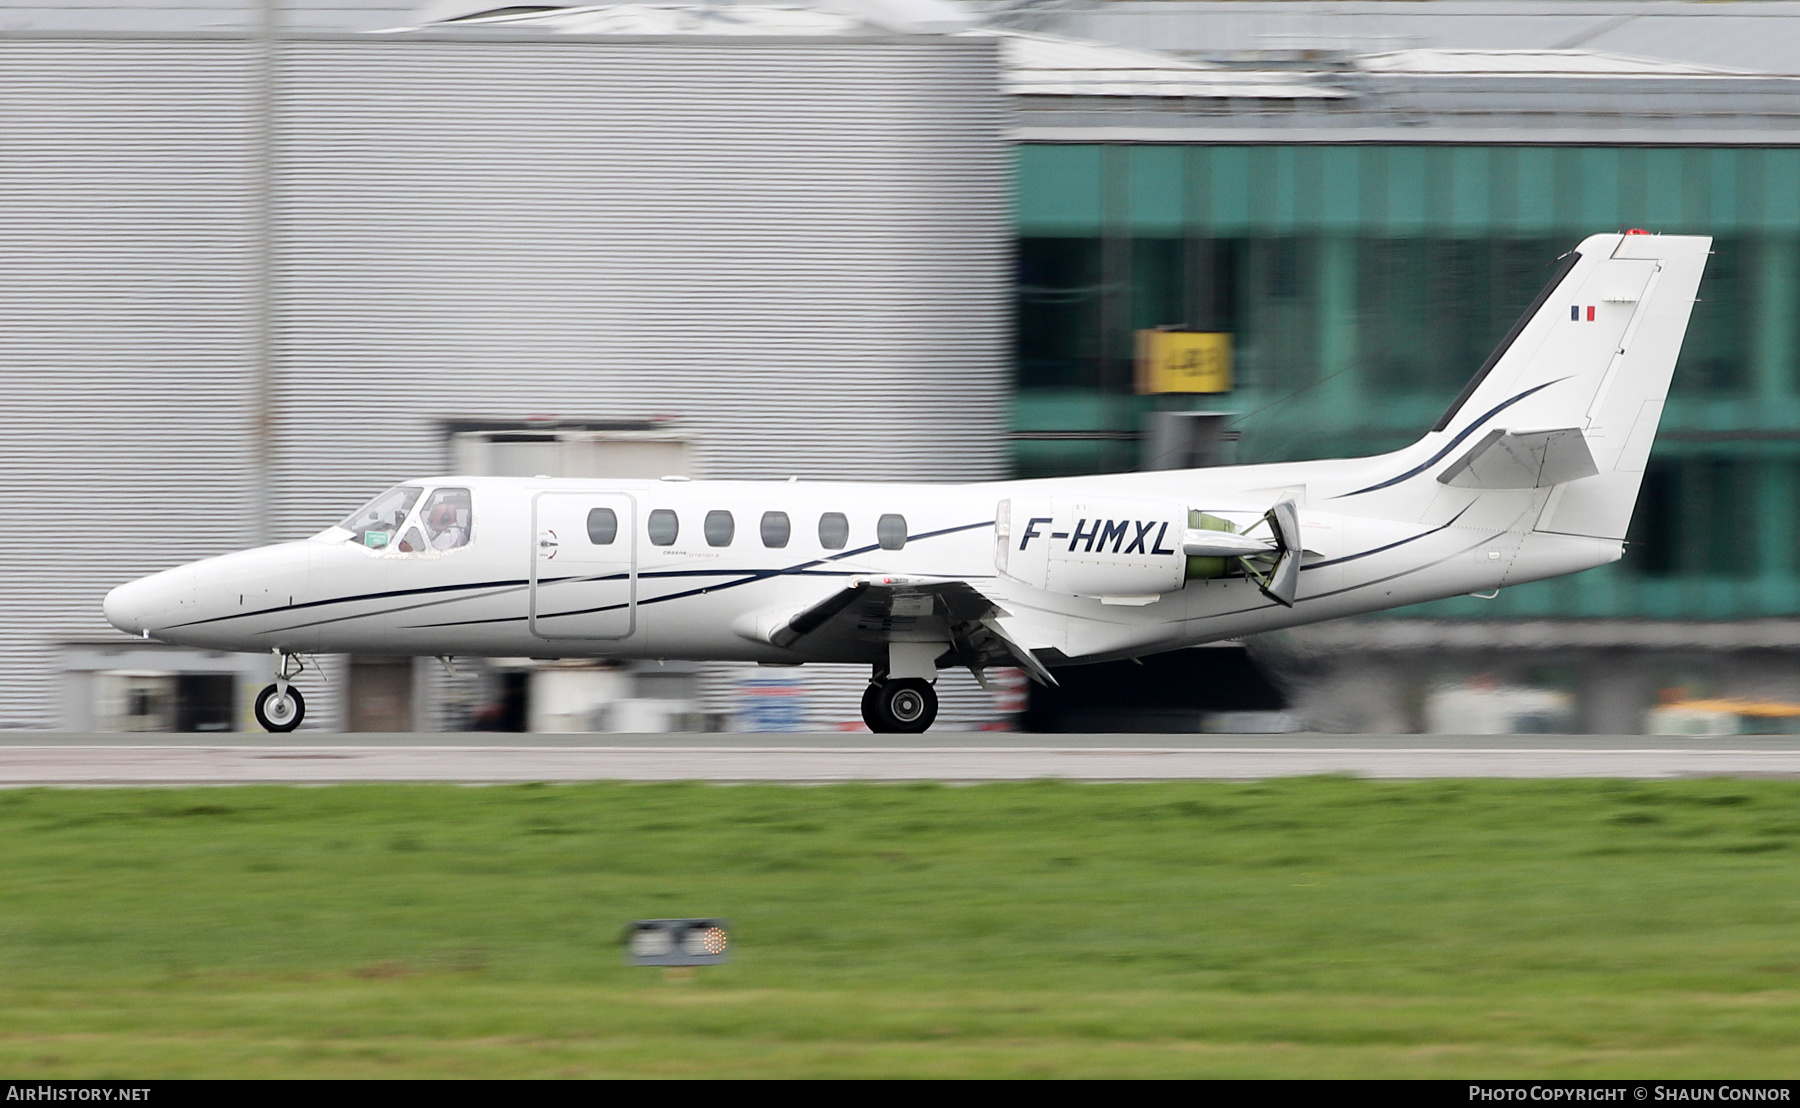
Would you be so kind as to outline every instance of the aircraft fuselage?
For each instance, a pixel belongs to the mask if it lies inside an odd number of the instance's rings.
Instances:
[[[1148,528],[1128,510],[1148,498],[1192,507],[1251,528],[1268,499],[1209,486],[1312,477],[1328,463],[1296,464],[1065,480],[946,485],[728,481],[607,481],[454,477],[407,482],[421,489],[468,488],[473,502],[469,541],[453,550],[371,548],[337,527],[312,538],[208,559],[121,587],[108,600],[108,614],[121,628],[177,644],[240,651],[882,663],[893,629],[821,653],[803,641],[783,647],[757,634],[756,617],[797,610],[856,579],[968,581],[1003,607],[1022,637],[1057,661],[1084,661],[1140,654],[1468,592],[1611,561],[1620,544],[1566,536],[1534,536],[1530,567],[1519,565],[1521,536],[1511,530],[1545,498],[1543,489],[1514,494],[1516,511],[1439,524],[1363,517],[1302,506],[1305,553],[1293,608],[1269,600],[1243,575],[1189,580],[1172,592],[1131,601],[1059,594],[1014,580],[996,571],[996,506],[1003,501],[1072,493],[1124,509],[1081,518],[1064,534],[1023,519],[1010,545],[1099,546],[1124,555],[1175,554],[1166,526]],[[611,506],[620,530],[605,547],[591,542],[583,524],[595,505]],[[782,546],[765,543],[763,518],[778,512],[787,522]],[[651,534],[652,513],[674,513],[674,535]],[[877,531],[888,516],[888,548]],[[717,513],[730,513],[729,537]]]

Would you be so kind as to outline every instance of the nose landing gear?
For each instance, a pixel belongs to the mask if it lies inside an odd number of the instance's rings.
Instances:
[[[254,714],[257,722],[269,732],[278,733],[292,732],[303,721],[305,714],[305,701],[299,690],[289,683],[306,668],[304,661],[298,656],[275,651],[279,660],[276,682],[264,688],[254,702]]]
[[[929,682],[916,678],[882,680],[872,683],[863,695],[861,704],[863,719],[873,733],[923,734],[931,725],[937,713],[938,703],[935,691]]]
[[[277,685],[271,684],[262,690],[255,701],[254,712],[257,722],[269,732],[283,733],[293,731],[304,718],[305,708],[304,700],[298,689],[291,686],[284,690],[279,689]]]

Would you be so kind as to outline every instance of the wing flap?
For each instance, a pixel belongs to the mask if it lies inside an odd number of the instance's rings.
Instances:
[[[1016,663],[1041,683],[1056,684],[1047,667],[1000,622],[1010,614],[962,579],[860,578],[815,603],[785,616],[761,613],[738,622],[738,633],[805,654],[810,649],[904,642],[949,642],[954,663],[978,670],[991,665]]]

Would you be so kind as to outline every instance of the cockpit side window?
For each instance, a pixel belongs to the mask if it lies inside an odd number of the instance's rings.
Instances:
[[[353,542],[371,549],[384,549],[397,538],[396,533],[423,491],[419,486],[399,486],[384,492],[345,519],[339,526],[351,532]]]
[[[446,487],[434,490],[421,510],[420,517],[429,549],[440,552],[459,548],[468,544],[472,535],[472,508],[470,492],[467,488]]]

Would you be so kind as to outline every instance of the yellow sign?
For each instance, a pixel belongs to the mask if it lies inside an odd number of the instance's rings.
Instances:
[[[1232,335],[1227,333],[1151,330],[1139,330],[1137,334],[1137,391],[1141,394],[1184,393],[1217,393],[1229,391],[1231,387]]]

